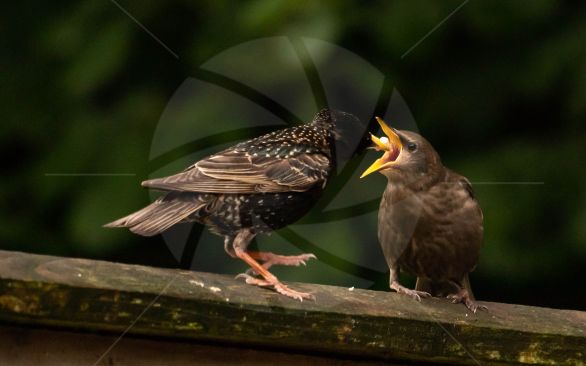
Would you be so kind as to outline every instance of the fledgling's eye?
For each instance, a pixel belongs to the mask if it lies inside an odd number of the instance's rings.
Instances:
[[[407,144],[407,149],[411,152],[413,152],[417,150],[417,145],[415,143],[411,142]]]

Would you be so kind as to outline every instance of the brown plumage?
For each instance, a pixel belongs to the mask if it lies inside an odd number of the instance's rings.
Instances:
[[[444,295],[456,302],[461,302],[474,312],[479,308],[486,308],[475,303],[470,286],[468,275],[476,266],[483,239],[483,214],[474,196],[470,182],[464,177],[444,167],[437,153],[428,141],[416,133],[391,129],[381,120],[377,118],[389,140],[372,137],[376,149],[386,151],[362,176],[378,171],[389,179],[381,201],[378,219],[378,236],[390,270],[390,288],[415,298]],[[417,276],[416,290],[407,289],[400,284],[398,275],[400,269]]]
[[[267,270],[273,265],[300,265],[315,257],[312,253],[295,256],[282,256],[271,253],[247,251],[247,246],[257,234],[269,232],[291,224],[306,214],[320,196],[336,163],[336,142],[344,140],[359,121],[352,114],[324,109],[309,123],[273,132],[241,143],[196,162],[181,173],[166,177],[143,182],[141,186],[164,191],[164,195],[143,209],[106,225],[106,227],[126,227],[135,233],[146,236],[156,235],[180,222],[197,222],[205,224],[212,232],[224,237],[225,250],[230,256],[239,258],[246,262],[260,278],[252,276],[248,273],[239,275],[248,283],[260,286],[270,286],[280,293],[301,300],[312,295],[290,289]]]

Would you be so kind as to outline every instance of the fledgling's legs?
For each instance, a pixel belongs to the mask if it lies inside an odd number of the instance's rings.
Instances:
[[[399,270],[399,266],[390,267],[390,288],[394,290],[398,293],[404,294],[409,296],[417,300],[417,301],[421,301],[421,297],[427,298],[432,296],[428,292],[413,290],[407,288],[401,285],[398,278]]]
[[[299,292],[291,289],[282,283],[272,274],[255,260],[246,250],[247,246],[251,242],[255,235],[250,229],[242,229],[235,238],[233,242],[233,247],[235,255],[247,263],[254,271],[260,275],[263,279],[259,279],[251,276],[245,273],[240,274],[235,277],[240,278],[244,278],[247,284],[251,284],[263,287],[272,286],[278,292],[286,296],[302,301],[305,299],[313,298],[312,294]]]

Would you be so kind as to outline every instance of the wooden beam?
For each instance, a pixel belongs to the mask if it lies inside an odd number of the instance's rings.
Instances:
[[[364,366],[368,365],[389,366],[404,366],[405,364],[394,363],[390,364],[385,361],[368,359],[363,360],[355,358],[350,360],[333,358],[329,355],[311,355],[275,350],[260,350],[223,344],[209,344],[173,339],[149,339],[133,337],[124,337],[118,342],[118,335],[84,333],[68,331],[21,327],[0,325],[0,364],[8,366],[29,366],[33,365],[46,366],[81,365],[92,366],[134,366],[138,365],[159,366],[211,366],[236,364],[240,366],[252,366],[293,365],[316,366],[332,365],[345,366]]]
[[[80,259],[64,258],[0,251],[0,321],[6,324],[59,328],[80,331],[98,331],[135,336],[216,342],[250,346],[259,349],[277,349],[306,354],[329,354],[362,358],[477,365],[498,364],[561,364],[584,365],[586,358],[586,312],[493,303],[482,303],[488,306],[489,312],[469,313],[464,306],[452,304],[442,299],[425,300],[420,303],[399,294],[310,284],[291,284],[298,290],[314,292],[317,301],[295,301],[268,290],[246,285],[230,276],[164,269]]]

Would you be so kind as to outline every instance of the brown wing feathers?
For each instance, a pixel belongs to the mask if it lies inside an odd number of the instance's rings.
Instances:
[[[145,187],[167,190],[214,193],[243,193],[304,191],[320,181],[324,181],[329,165],[329,159],[320,154],[303,154],[285,159],[260,157],[251,156],[247,153],[237,152],[231,152],[220,155],[214,155],[199,162],[184,172],[164,178],[149,180],[141,183]]]
[[[325,182],[329,160],[321,154],[304,154],[286,159],[260,158],[250,157],[243,153],[216,155],[203,160],[181,173],[163,178],[145,181],[141,184],[146,187],[171,191],[143,209],[106,225],[104,227],[128,227],[131,231],[144,236],[155,235],[182,221],[202,208],[213,200],[213,196],[205,193],[234,193],[249,194],[261,192],[305,191],[317,183]]]
[[[141,235],[150,236],[161,232],[189,217],[216,199],[216,195],[227,194],[243,194],[293,192],[304,192],[316,185],[323,186],[330,168],[330,160],[325,154],[323,145],[327,142],[326,136],[329,132],[321,127],[313,125],[304,125],[274,132],[239,144],[233,147],[203,159],[180,173],[166,177],[144,181],[141,186],[169,192],[141,210],[104,226],[107,227],[129,227],[131,231]]]
[[[106,227],[127,227],[134,233],[145,236],[152,236],[164,231],[175,224],[177,224],[205,206],[211,201],[208,195],[203,196],[192,194],[184,194],[172,192],[161,197],[151,204],[136,212],[120,219],[103,226]]]

